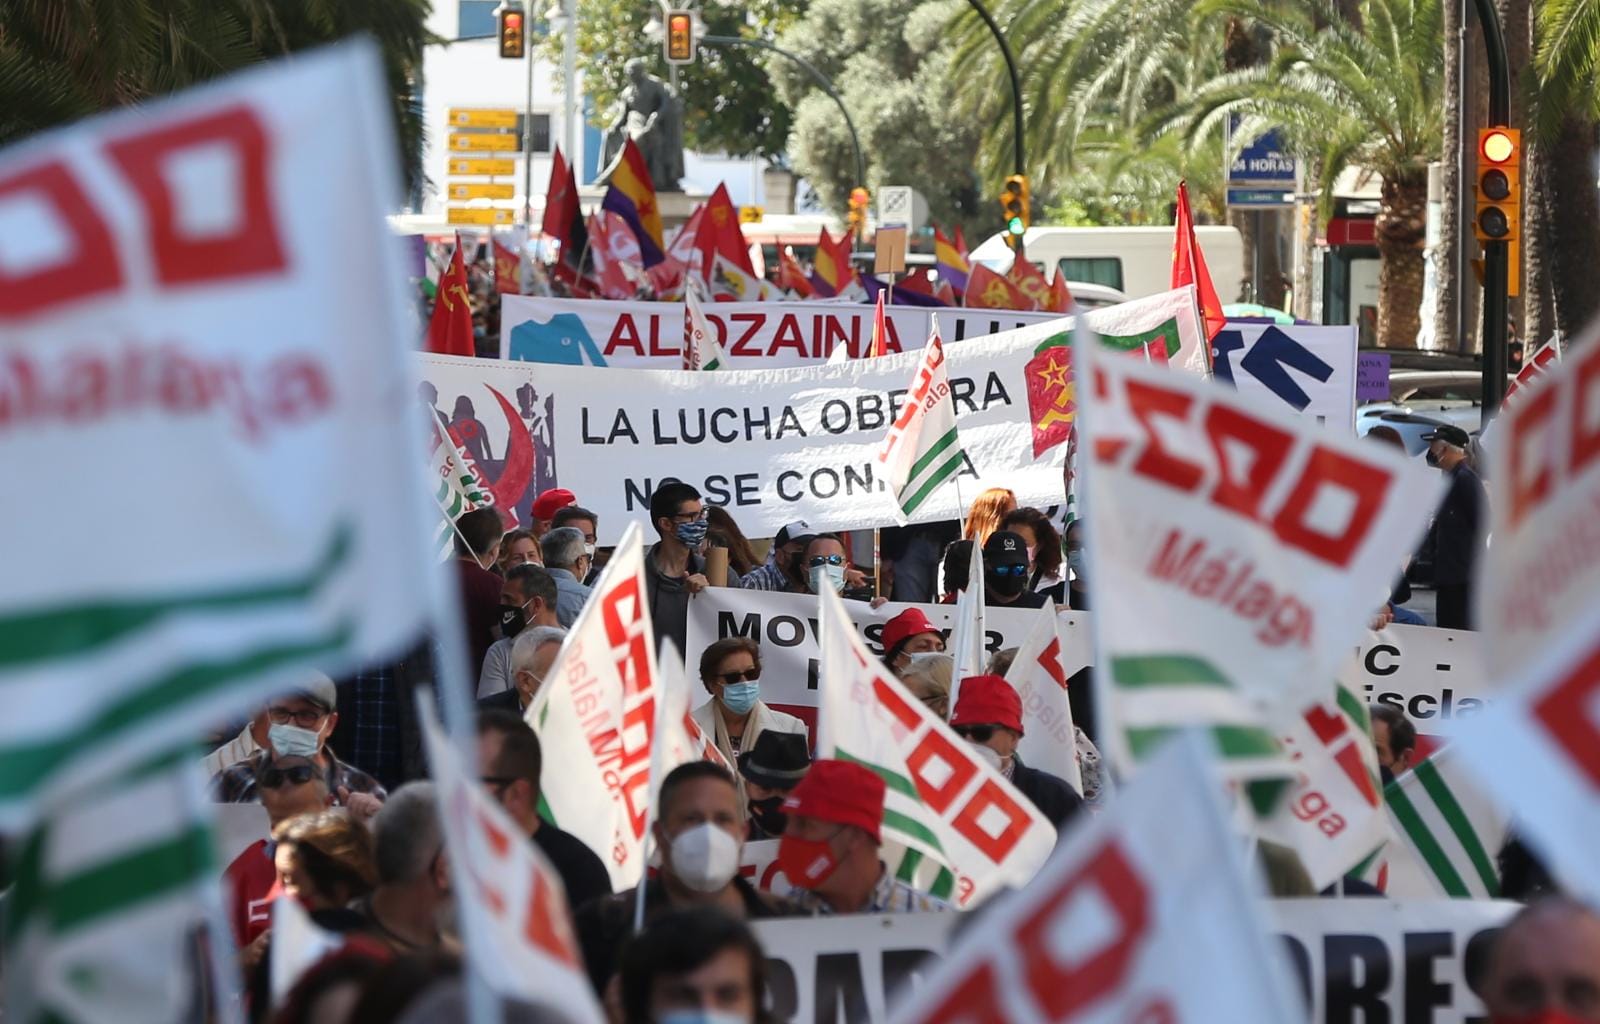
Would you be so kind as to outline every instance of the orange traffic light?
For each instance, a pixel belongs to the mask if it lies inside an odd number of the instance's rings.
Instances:
[[[1493,127],[1479,131],[1476,197],[1475,236],[1481,243],[1504,242],[1510,247],[1509,260],[1508,294],[1515,295],[1520,293],[1519,252],[1521,186],[1520,179],[1521,146],[1519,130],[1503,127]]]
[[[524,56],[526,48],[525,13],[520,3],[513,3],[503,0],[495,12],[498,24],[498,36],[500,56],[505,59],[520,59]]]
[[[694,30],[693,13],[687,10],[674,10],[667,13],[665,25],[665,60],[672,64],[691,64],[695,60],[696,43]]]

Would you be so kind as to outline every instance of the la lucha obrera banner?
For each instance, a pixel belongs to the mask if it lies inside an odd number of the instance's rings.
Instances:
[[[398,248],[383,219],[398,199],[389,110],[376,53],[350,44],[234,76],[224,82],[31,138],[0,153],[0,457],[9,468],[0,494],[14,514],[0,579],[0,819],[15,824],[30,799],[114,771],[240,716],[314,667],[334,675],[390,656],[422,633],[430,586],[429,527],[438,517],[423,482],[424,436],[406,353],[414,345]],[[64,571],[63,556],[109,528],[120,542],[97,545],[93,571]]]
[[[1437,474],[1395,451],[1349,438],[1207,380],[1115,354],[1088,339],[1075,350],[1083,362],[1079,390],[1089,566],[1094,606],[1100,713],[1109,717],[1097,734],[1125,771],[1172,728],[1205,723],[1237,779],[1280,776],[1283,766],[1274,728],[1308,708],[1332,700],[1335,674],[1384,598],[1403,557],[1414,549],[1440,486]]]
[[[689,371],[603,368],[421,355],[421,402],[447,425],[488,479],[495,506],[526,524],[533,497],[554,486],[568,487],[599,517],[599,544],[614,544],[629,521],[647,521],[649,494],[667,476],[696,485],[709,503],[725,507],[748,537],[770,537],[797,518],[827,530],[868,529],[901,521],[877,456],[904,402],[922,353],[913,350],[877,358],[770,370]],[[961,518],[972,498],[989,485],[1010,487],[1021,505],[1050,507],[1063,499],[1062,465],[1076,403],[1069,344],[1073,318],[1059,318],[1020,329],[948,344],[946,364],[964,458],[964,467],[917,506],[914,523]],[[1191,288],[1090,312],[1084,318],[1107,337],[1161,340],[1174,352],[1199,337]]]
[[[1290,987],[1286,960],[1276,943],[1269,942],[1258,899],[1241,860],[1241,844],[1222,809],[1213,768],[1197,739],[1188,736],[1167,744],[1148,769],[1100,815],[1074,829],[1029,886],[1003,896],[957,939],[954,948],[919,990],[890,1013],[893,1024],[969,1021],[1004,1022],[1285,1022],[1303,1019]]]

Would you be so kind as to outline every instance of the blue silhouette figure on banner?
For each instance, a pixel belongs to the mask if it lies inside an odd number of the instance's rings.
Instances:
[[[563,365],[579,365],[606,366],[606,361],[577,314],[561,313],[554,316],[546,323],[531,321],[516,325],[511,332],[509,359]]]

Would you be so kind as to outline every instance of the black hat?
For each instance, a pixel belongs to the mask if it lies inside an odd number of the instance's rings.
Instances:
[[[984,565],[1006,565],[1027,564],[1028,554],[1022,536],[1009,531],[998,531],[990,535],[983,548]]]
[[[740,754],[737,762],[739,772],[748,780],[770,789],[788,790],[796,786],[805,775],[811,763],[805,734],[764,730],[752,748]]]
[[[1439,424],[1434,430],[1423,435],[1422,440],[1429,441],[1440,440],[1455,447],[1465,449],[1470,445],[1470,436],[1465,430],[1457,426],[1449,424]]]

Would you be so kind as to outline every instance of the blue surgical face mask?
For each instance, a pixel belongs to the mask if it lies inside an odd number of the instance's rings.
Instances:
[[[742,1015],[720,1010],[704,1008],[677,1009],[654,1015],[655,1024],[750,1024],[749,1019]]]
[[[679,541],[692,550],[697,550],[707,535],[709,524],[707,520],[701,519],[677,524],[675,528],[675,536]]]
[[[759,698],[759,682],[754,680],[724,685],[721,694],[723,704],[729,711],[739,715],[747,714],[753,707]]]
[[[1086,562],[1083,550],[1076,550],[1067,552],[1067,563],[1072,572],[1076,577],[1083,578],[1086,576]]]
[[[289,724],[272,723],[269,727],[268,742],[274,752],[279,756],[315,757],[320,745],[320,733]]]
[[[845,571],[842,565],[824,565],[815,567],[810,570],[810,587],[813,593],[820,593],[825,589],[830,589],[836,593],[842,592],[845,584]]]

